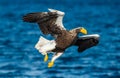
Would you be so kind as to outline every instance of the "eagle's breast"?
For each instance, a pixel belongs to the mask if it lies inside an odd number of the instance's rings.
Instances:
[[[56,42],[56,47],[64,50],[70,46],[71,46],[75,39],[76,37],[77,39],[77,34],[69,32],[70,31],[63,31],[62,35],[59,37],[57,37]]]

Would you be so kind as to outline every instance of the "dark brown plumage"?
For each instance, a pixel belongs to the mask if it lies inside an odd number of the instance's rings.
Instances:
[[[23,21],[33,23],[38,23],[39,27],[43,33],[44,34],[50,34],[55,37],[56,44],[56,48],[53,50],[51,51],[56,52],[62,52],[67,48],[73,44],[74,44],[74,43],[77,38],[78,33],[80,33],[80,30],[84,29],[81,27],[76,28],[69,31],[65,29],[63,25],[62,24],[62,19],[64,15],[64,13],[59,11],[55,11],[57,12],[42,12],[34,13],[30,13],[24,16],[23,17]]]
[[[61,36],[58,36],[57,39],[54,40],[57,42],[56,49],[52,51],[58,52],[62,52],[67,48],[72,45],[73,45],[77,38],[79,32],[76,32],[77,29],[73,29],[75,30],[67,31],[63,30]]]
[[[64,17],[64,12],[59,11],[51,9],[48,10],[51,12],[43,12],[31,13],[27,14],[24,16],[23,17],[23,21],[32,23],[36,23],[38,24],[40,29],[45,35],[50,34],[56,38],[53,40],[48,40],[42,37],[41,36],[39,40],[35,46],[36,49],[43,55],[45,55],[44,59],[45,63],[48,59],[48,57],[47,53],[53,51],[51,52],[55,52],[55,54],[52,58],[50,62],[48,63],[48,67],[52,67],[54,65],[54,61],[59,57],[62,55],[66,48],[67,48],[73,45],[78,46],[78,51],[81,52],[87,49],[88,48],[89,48],[96,45],[98,42],[99,35],[90,35],[84,36],[80,38],[79,39],[78,35],[80,32],[84,34],[87,34],[87,30],[82,27],[80,27],[70,30],[66,30],[63,25],[62,23],[63,15]]]
[[[47,34],[45,35],[49,34],[54,35],[55,34],[59,35],[61,31],[61,30],[55,23],[58,16],[57,17],[57,13],[53,12],[39,12],[37,13],[30,13],[24,16],[23,17],[23,21],[33,23],[38,23],[39,27],[43,33],[43,34]]]

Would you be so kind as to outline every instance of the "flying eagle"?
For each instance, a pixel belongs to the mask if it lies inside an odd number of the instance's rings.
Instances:
[[[79,32],[80,33],[87,34],[87,30],[85,28],[81,27],[75,28],[71,30],[66,30],[66,29],[63,25],[62,21],[65,14],[64,12],[52,9],[47,9],[50,11],[48,12],[40,12],[25,14],[27,15],[23,16],[23,21],[32,23],[36,23],[40,26],[39,27],[43,34],[47,35],[50,34],[56,39],[52,40],[48,40],[42,37],[41,36],[39,40],[35,46],[35,47],[41,54],[45,55],[44,59],[45,63],[48,59],[48,54],[49,52],[53,52],[55,53],[52,59],[48,64],[48,67],[52,67],[54,65],[54,61],[64,53],[65,49],[73,45],[79,46],[78,51],[81,52],[88,48],[93,46],[97,44],[98,43],[98,39],[99,35],[95,34],[97,35],[91,35],[80,37],[78,37]]]

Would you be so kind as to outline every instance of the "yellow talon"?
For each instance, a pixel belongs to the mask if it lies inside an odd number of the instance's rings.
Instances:
[[[48,55],[46,54],[44,58],[44,62],[48,61]]]
[[[52,61],[48,63],[48,68],[49,68],[53,67],[54,63],[54,61],[53,63]]]

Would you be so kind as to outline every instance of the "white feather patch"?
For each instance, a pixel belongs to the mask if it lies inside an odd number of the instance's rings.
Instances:
[[[35,47],[38,51],[40,47],[50,42],[50,40],[48,40],[41,36],[39,39],[40,40],[36,43]]]
[[[49,11],[51,12],[55,12],[59,15],[65,16],[64,15],[65,13],[61,11],[53,9],[48,8]]]
[[[63,22],[63,16],[66,14],[64,12],[53,9],[47,9],[51,12],[56,12],[58,15],[58,17],[55,24],[58,24],[56,25],[61,27],[61,29],[65,29],[66,30],[64,26],[63,25],[62,20]]]
[[[85,35],[80,37],[100,37],[100,35],[98,34],[92,34],[90,35]]]
[[[39,40],[35,46],[36,49],[39,50],[40,53],[44,55],[44,52],[47,52],[52,50],[55,49],[56,44],[55,40],[48,40],[42,37],[40,37]]]

